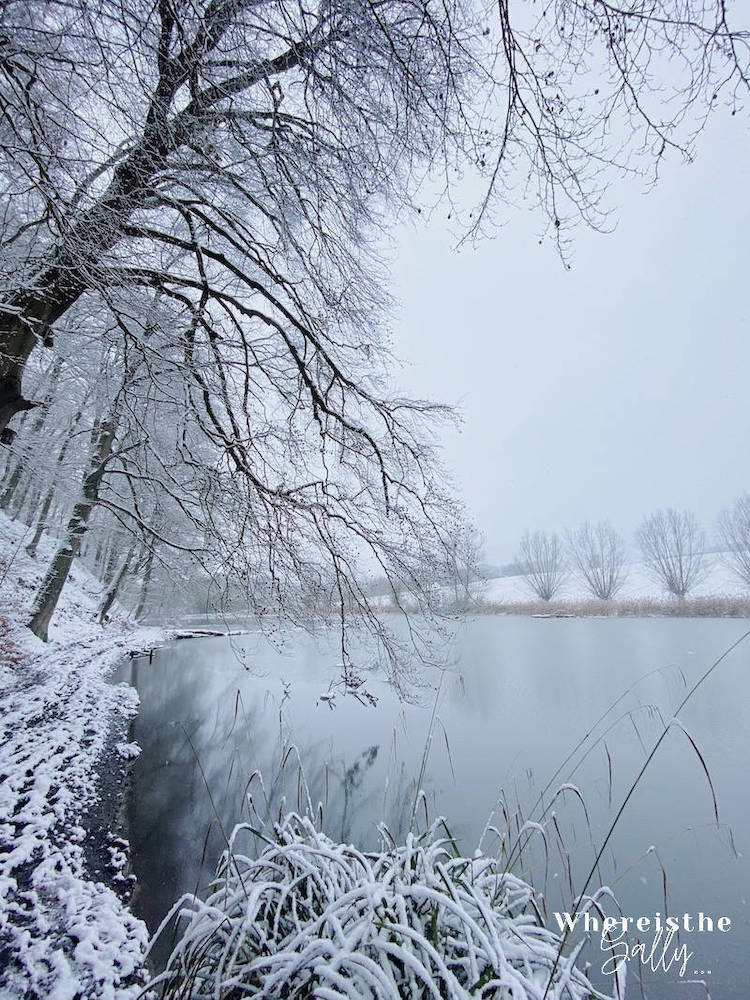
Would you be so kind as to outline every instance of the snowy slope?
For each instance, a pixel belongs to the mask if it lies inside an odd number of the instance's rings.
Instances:
[[[705,579],[690,592],[690,596],[696,598],[713,596],[732,597],[749,597],[749,593],[735,574],[728,568],[719,555],[711,556],[709,568]],[[506,604],[526,602],[535,599],[525,576],[514,576],[489,579],[481,595],[482,602],[492,604]],[[627,573],[625,583],[617,595],[618,600],[664,599],[667,595],[662,586],[653,577],[643,563],[631,563],[626,567]],[[577,573],[570,573],[556,598],[573,601],[591,599],[590,594]]]
[[[112,686],[105,681],[108,671],[131,648],[155,643],[161,635],[157,630],[136,629],[121,616],[104,629],[93,623],[102,587],[83,567],[75,565],[50,631],[50,642],[44,645],[23,627],[34,590],[53,548],[47,539],[32,562],[23,549],[27,528],[0,515],[0,850],[0,997],[47,997],[53,1000],[71,1000],[75,997],[135,998],[147,939],[146,927],[130,913],[118,894],[87,872],[90,845],[86,841],[86,816],[96,799],[98,774],[127,731],[127,718],[137,710],[137,697],[127,685]],[[112,857],[124,861],[121,844],[113,840]]]

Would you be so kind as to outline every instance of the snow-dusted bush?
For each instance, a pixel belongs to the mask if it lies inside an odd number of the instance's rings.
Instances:
[[[276,837],[254,861],[237,853],[234,845],[245,827],[236,828],[206,900],[185,896],[172,912],[179,912],[182,934],[165,971],[155,982],[169,998],[311,997],[328,998],[445,998],[492,997],[498,1000],[540,1000],[552,973],[549,1000],[580,1000],[600,996],[575,963],[576,954],[556,962],[560,939],[542,925],[535,913],[531,888],[490,857],[461,858],[451,850],[452,840],[439,838],[437,823],[421,836],[409,834],[403,847],[387,843],[385,830],[382,852],[367,854],[328,839],[308,820],[292,814],[275,829]]]

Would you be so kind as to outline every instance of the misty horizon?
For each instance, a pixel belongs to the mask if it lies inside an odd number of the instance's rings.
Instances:
[[[408,393],[457,406],[463,426],[440,428],[444,457],[473,518],[486,538],[486,560],[494,565],[512,561],[524,529],[561,531],[585,521],[610,520],[634,551],[633,535],[642,517],[660,506],[691,509],[712,542],[716,517],[750,486],[744,467],[738,460],[750,438],[750,416],[744,383],[748,362],[744,234],[750,223],[749,201],[736,195],[750,188],[745,135],[740,120],[720,111],[698,139],[696,160],[689,165],[672,156],[655,188],[633,177],[618,180],[606,195],[614,231],[602,234],[581,226],[574,231],[568,271],[551,240],[540,241],[542,222],[536,213],[508,205],[506,224],[495,238],[457,249],[443,205],[428,223],[400,228],[392,269],[399,302],[394,319],[394,351],[406,363],[397,378]]]

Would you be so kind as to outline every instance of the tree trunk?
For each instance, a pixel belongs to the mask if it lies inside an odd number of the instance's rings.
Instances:
[[[11,502],[20,481],[22,472],[22,464],[19,460],[8,478],[3,492],[0,496],[0,508],[7,510]]]
[[[21,490],[20,494],[14,496],[13,500],[9,506],[12,506],[12,512],[11,519],[14,521],[19,519],[28,496],[31,492],[32,480],[29,476],[26,480]]]
[[[35,419],[32,424],[29,434],[32,437],[41,431],[54,398],[55,387],[62,365],[62,359],[56,358],[47,373],[47,387]],[[9,506],[24,470],[24,458],[20,458],[10,472],[10,459],[5,471],[6,484],[0,499],[0,507],[6,510]],[[0,355],[0,368],[3,363],[2,355]]]
[[[45,497],[36,526],[34,535],[31,541],[25,548],[26,552],[31,558],[35,558],[37,548],[45,528],[54,493],[54,488],[50,486]]]
[[[113,604],[126,573],[132,561],[135,550],[134,545],[123,558],[118,570],[117,570],[103,599],[98,614],[98,620],[99,624],[103,625],[106,616]]]
[[[147,599],[153,567],[154,553],[154,548],[150,546],[145,564],[138,604],[134,613],[135,620],[139,621],[143,613]]]
[[[117,552],[117,546],[116,541],[112,533],[110,532],[107,544],[101,562],[101,571],[97,574],[102,583],[106,586],[111,583],[114,575],[117,571],[118,567]]]
[[[80,297],[99,271],[102,258],[121,239],[124,227],[133,213],[149,195],[151,177],[167,164],[171,136],[162,115],[180,81],[171,80],[159,83],[140,139],[121,163],[114,168],[110,183],[98,202],[89,208],[67,234],[64,244],[50,251],[47,264],[35,278],[33,285],[17,289],[5,298],[0,309],[0,440],[13,415],[38,405],[22,397],[22,378],[27,361],[37,343],[47,346],[51,343],[51,327]]]
[[[19,318],[14,316],[10,323],[1,325],[7,329],[0,329],[0,435],[5,429],[9,421],[15,414],[32,408],[35,404],[23,397],[21,385],[24,368],[36,342],[35,337]]]
[[[48,489],[37,522],[34,535],[30,543],[26,547],[26,552],[31,558],[35,557],[37,547],[47,524],[51,505],[54,497],[55,489],[54,483]],[[55,465],[55,471],[59,470],[64,460],[75,430],[82,416],[82,408],[76,414],[71,425],[70,430],[59,451]]]
[[[36,516],[39,510],[42,493],[41,488],[37,486],[32,490],[27,491],[26,497],[30,494],[30,499],[27,504],[25,499],[20,505],[18,516],[23,523],[30,527],[35,522]]]
[[[64,537],[54,556],[40,587],[32,611],[28,627],[43,641],[47,641],[49,623],[70,570],[73,560],[79,549],[81,540],[86,530],[89,517],[98,500],[99,490],[114,439],[114,422],[105,420],[98,429],[96,442],[89,468],[83,483],[81,498],[75,506],[68,523]]]

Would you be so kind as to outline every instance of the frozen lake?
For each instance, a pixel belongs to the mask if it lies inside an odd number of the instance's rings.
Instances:
[[[582,792],[587,814],[573,791],[562,792],[546,814],[548,861],[540,837],[527,850],[513,852],[514,868],[544,893],[549,924],[583,886],[596,851],[645,757],[690,686],[749,626],[745,621],[711,619],[543,619],[487,616],[469,619],[456,630],[449,671],[428,676],[418,704],[402,704],[377,677],[368,684],[380,700],[375,709],[341,697],[333,710],[321,699],[336,671],[337,654],[303,632],[290,635],[283,653],[254,636],[179,641],[125,667],[120,677],[137,686],[142,704],[131,735],[144,750],[134,765],[128,813],[133,860],[141,889],[137,907],[153,931],[177,896],[207,884],[223,845],[222,831],[250,818],[246,796],[249,778],[258,769],[265,780],[248,786],[258,813],[303,808],[309,797],[315,810],[320,802],[328,835],[368,848],[377,846],[380,821],[399,837],[409,825],[436,697],[437,707],[422,782],[426,797],[417,810],[417,823],[443,815],[465,854],[478,847],[494,853],[502,844],[488,824],[515,835],[517,808],[525,819],[538,820],[562,782],[572,783]],[[628,996],[641,997],[640,976],[649,999],[706,997],[705,980],[713,999],[747,996],[750,880],[750,643],[749,639],[723,661],[680,715],[711,775],[721,822],[717,829],[711,790],[700,759],[685,734],[672,728],[619,822],[592,887],[610,885],[625,916],[684,915],[731,918],[728,932],[682,932],[678,943],[693,953],[682,978],[676,962],[667,972],[628,961]],[[613,981],[596,973],[604,960],[596,938],[591,978],[611,990]],[[653,934],[636,934],[630,936],[651,945]]]

